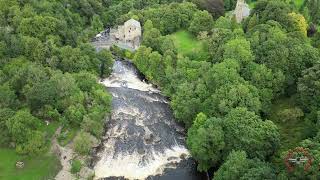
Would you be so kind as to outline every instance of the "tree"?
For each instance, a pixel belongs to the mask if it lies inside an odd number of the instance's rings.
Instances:
[[[97,33],[102,31],[103,29],[103,23],[101,21],[100,17],[97,15],[93,15],[91,23],[93,30]]]
[[[265,23],[270,20],[276,21],[280,23],[282,26],[287,27],[287,26],[289,23],[289,13],[291,12],[290,7],[285,1],[273,0],[261,0],[256,2],[254,9],[253,7],[250,17],[254,16],[255,14],[259,17],[259,24]]]
[[[225,59],[234,59],[238,61],[242,66],[245,65],[254,60],[254,57],[251,51],[250,46],[250,42],[243,38],[239,39],[237,39],[239,38],[228,41],[224,46],[224,50],[223,57]]]
[[[246,152],[250,158],[256,157],[262,159],[272,156],[279,146],[280,142],[280,137],[278,129],[276,125],[271,121],[262,121],[260,117],[253,112],[249,111],[245,108],[238,107],[238,108],[231,110],[223,120],[223,128],[225,136],[225,140],[226,144],[223,152],[225,157],[233,150],[242,150]]]
[[[144,26],[143,40],[142,44],[153,49],[153,50],[158,51],[160,50],[160,45],[161,47],[160,40],[161,34],[159,30],[158,29],[153,27],[153,24],[151,20],[147,20]]]
[[[233,39],[234,36],[232,30],[223,28],[215,28],[211,36],[208,41],[208,51],[211,56],[211,62],[215,63],[217,62],[221,62],[223,59],[224,48],[223,47],[226,42],[232,39]]]
[[[146,73],[147,76],[149,80],[154,80],[156,82],[160,83],[161,81],[164,77],[164,65],[162,61],[162,55],[155,51],[149,55],[149,67],[147,72]]]
[[[54,86],[56,85],[51,82],[51,81],[45,81],[40,82],[36,82],[31,86],[28,85],[24,87],[24,94],[31,109],[32,110],[37,110],[45,106],[46,105],[55,105],[56,103],[56,99],[57,93]]]
[[[45,138],[44,133],[40,131],[33,131],[29,138],[27,142],[26,142],[22,145],[18,145],[17,148],[19,153],[26,153],[30,155],[37,155],[44,152],[46,147]]]
[[[288,63],[288,71],[286,74],[286,76],[288,80],[288,84],[292,86],[294,86],[297,82],[299,77],[300,78],[301,77],[303,69],[304,70],[312,67],[312,65],[320,61],[320,51],[313,47],[308,43],[306,42],[302,42],[296,38],[291,36],[288,45],[289,52]]]
[[[233,28],[231,19],[227,18],[223,16],[219,17],[214,23],[214,28],[217,29],[215,28],[229,29],[231,30]]]
[[[22,38],[22,42],[25,56],[29,58],[31,60],[39,63],[43,63],[44,65],[46,58],[46,52],[44,44],[37,38],[27,36],[23,36]]]
[[[136,53],[134,57],[134,63],[141,72],[147,72],[149,65],[149,56],[152,50],[152,49],[145,46],[141,46]]]
[[[13,116],[14,116],[15,112],[13,110],[6,108],[0,108],[0,141],[0,147],[6,147],[10,144],[11,136],[9,132],[8,127],[6,125],[7,120]]]
[[[201,112],[201,99],[196,96],[195,92],[196,86],[195,84],[184,83],[180,85],[179,84],[176,94],[173,95],[171,103],[172,109],[173,107],[175,117],[179,120],[183,121],[186,125],[189,128],[192,124],[193,119],[197,113]]]
[[[0,85],[0,108],[4,108],[9,107],[14,108],[17,104],[17,97],[13,90],[10,87],[8,83],[4,83],[6,84]]]
[[[192,0],[192,2],[196,4],[201,8],[206,10],[211,13],[214,17],[218,17],[223,15],[225,10],[224,8],[224,4],[223,0]]]
[[[302,76],[303,77],[299,78],[298,85],[298,90],[300,102],[304,108],[305,109],[309,111],[313,111],[319,109],[320,105],[320,85],[319,87],[320,81],[319,83],[320,77],[320,65],[314,65],[316,66],[310,68],[303,71]]]
[[[91,147],[93,144],[93,138],[89,133],[83,132],[82,131],[75,137],[74,142],[74,147],[76,152],[82,155],[88,155],[91,149]]]
[[[168,53],[172,54],[170,53],[176,53],[176,48],[174,42],[170,36],[162,36],[160,40],[161,43],[160,48],[160,53],[164,55],[168,54]]]
[[[18,28],[18,30],[21,34],[32,37],[36,37],[43,41],[45,40],[46,36],[54,34],[56,34],[60,31],[59,26],[59,20],[53,17],[49,16],[33,16],[35,17],[24,18],[22,19],[20,24]]]
[[[248,110],[258,113],[261,109],[261,103],[258,89],[255,87],[246,83],[237,83],[233,84],[227,84],[217,89],[215,93],[214,92],[209,100],[208,98],[208,106],[211,107],[210,114],[210,115],[217,116],[225,115],[233,109],[233,108],[240,107],[248,108]]]
[[[318,24],[319,24],[320,18],[320,1],[318,0],[309,0],[307,1],[306,2],[308,11],[310,15],[310,17],[313,23]]]
[[[252,62],[246,66],[242,73],[242,77],[243,77],[247,80],[253,85],[259,89],[260,101],[261,99],[262,107],[262,111],[266,113],[270,111],[271,104],[271,100],[278,96],[282,93],[284,85],[285,77],[281,71],[274,72],[263,64],[259,64]]]
[[[232,180],[238,179],[242,180],[247,179],[270,179],[268,180],[276,179],[276,176],[274,171],[270,166],[269,164],[259,161],[261,160],[255,159],[249,159],[247,158],[247,154],[243,151],[233,151],[228,155],[227,159],[218,170],[214,175],[214,179],[221,180],[229,179]]]
[[[304,17],[303,15],[292,12],[293,13],[289,13],[289,16],[291,21],[292,27],[291,26],[292,30],[290,31],[297,31],[301,33],[302,35],[306,37],[307,35],[307,30],[308,26],[307,22]]]
[[[30,114],[29,110],[25,109],[26,110],[21,110],[17,111],[15,115],[7,120],[6,124],[11,135],[14,141],[18,144],[24,144],[24,143],[29,141],[32,137],[33,131],[38,129],[40,124],[40,120]]]
[[[220,87],[226,85],[234,84],[239,83],[245,83],[244,79],[240,76],[240,66],[239,62],[233,59],[227,59],[223,61],[224,62],[214,64],[207,72],[204,77],[206,85],[207,86],[209,91],[213,94]]]
[[[211,167],[216,164],[221,160],[222,152],[224,148],[225,144],[224,139],[224,133],[222,128],[219,124],[220,119],[213,118],[209,119],[202,113],[197,115],[197,116],[192,127],[188,131],[187,144],[191,152],[193,158],[197,159],[198,165],[198,170],[203,171],[207,171]]]
[[[227,179],[231,179],[235,180],[236,179],[240,179],[243,174],[249,169],[249,162],[248,162],[246,153],[243,151],[232,151],[227,158],[227,159],[214,175],[214,179],[220,180]]]
[[[114,60],[113,56],[110,51],[106,50],[101,50],[97,55],[97,56],[100,61],[100,68],[99,73],[101,78],[104,78],[110,75],[112,71],[112,66],[114,62]]]
[[[80,96],[80,102],[75,102],[77,101],[72,102],[72,98],[73,98],[78,95],[81,96],[84,94],[81,94],[79,89],[76,84],[75,80],[72,76],[71,74],[67,73],[64,74],[60,72],[55,72],[52,76],[49,81],[52,83],[56,93],[56,97],[55,98],[57,102],[55,106],[55,107],[59,112],[63,112],[64,111],[72,104],[79,103],[81,104],[81,100],[82,98]]]
[[[82,54],[81,50],[78,48],[73,48],[70,46],[66,46],[60,49],[59,50],[59,55],[60,63],[58,67],[64,72],[79,72],[86,69],[89,65],[90,67],[90,58],[88,55]]]
[[[211,15],[206,11],[199,11],[195,13],[193,18],[190,24],[189,31],[195,35],[197,35],[200,33],[198,32],[206,31],[210,31],[213,26],[213,19]]]
[[[84,131],[88,132],[94,136],[98,138],[102,137],[103,131],[104,130],[102,124],[101,126],[101,122],[92,120],[89,116],[84,116],[83,121],[81,125],[81,127]]]
[[[74,74],[72,74],[75,80],[77,85],[80,89],[81,90],[85,92],[89,92],[93,89],[98,86],[96,82],[97,82],[97,77],[95,75],[85,71],[81,71],[81,72]]]
[[[64,114],[67,120],[70,124],[78,126],[81,125],[81,124],[83,120],[83,116],[85,115],[86,111],[82,104],[75,104],[77,105],[72,105],[70,106],[66,109]]]

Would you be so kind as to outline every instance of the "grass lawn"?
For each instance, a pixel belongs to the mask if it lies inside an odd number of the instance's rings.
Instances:
[[[203,42],[197,40],[192,34],[187,31],[183,30],[182,30],[170,35],[173,40],[179,54],[183,54],[181,55],[187,56],[193,59],[206,60],[205,58],[209,57],[208,56],[207,52],[205,51]]]
[[[0,148],[0,180],[42,180],[53,179],[59,170],[60,169],[60,165],[59,161],[56,156],[52,155],[41,155],[33,157],[22,156],[17,154],[14,149]],[[22,161],[25,163],[25,167],[22,169],[16,169],[15,164],[18,161]]]

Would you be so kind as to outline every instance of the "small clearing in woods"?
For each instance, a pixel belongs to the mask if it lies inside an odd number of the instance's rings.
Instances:
[[[14,149],[0,148],[0,179],[7,180],[34,180],[51,179],[55,177],[57,173],[60,169],[60,163],[58,159],[55,155],[51,154],[40,155],[34,156],[26,156],[18,155]],[[17,161],[23,161],[25,166],[21,169],[17,169],[15,165]]]
[[[274,102],[271,108],[271,112],[268,118],[269,119],[275,123],[279,129],[281,141],[281,143],[280,147],[274,157],[276,159],[273,159],[279,163],[282,163],[282,158],[280,157],[282,153],[287,151],[290,149],[297,147],[297,144],[308,137],[306,136],[310,135],[310,125],[304,121],[304,115],[299,118],[295,118],[296,115],[292,115],[295,114],[300,114],[296,112],[286,113],[291,115],[289,115],[282,117],[281,112],[283,113],[284,110],[298,108],[298,106],[294,104],[294,99],[292,98],[280,98]],[[283,117],[291,117],[287,119],[287,120]]]
[[[172,41],[173,40],[179,54],[180,54],[191,57],[195,59],[202,59],[208,56],[207,52],[205,50],[204,44],[203,42],[198,40],[190,33],[184,30],[182,30],[170,35],[172,37]]]

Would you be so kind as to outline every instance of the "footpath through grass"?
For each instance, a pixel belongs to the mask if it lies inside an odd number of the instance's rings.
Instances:
[[[201,60],[205,60],[207,59],[204,59],[208,57],[208,53],[205,51],[204,44],[203,42],[196,39],[192,34],[185,30],[182,30],[170,35],[172,39],[173,40],[179,54],[190,57],[192,59]]]

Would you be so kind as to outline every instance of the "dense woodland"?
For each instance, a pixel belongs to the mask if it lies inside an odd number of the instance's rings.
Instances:
[[[133,11],[123,17],[124,20],[130,16],[136,17],[144,23],[144,30],[143,45],[134,56],[134,62],[147,78],[159,86],[165,94],[171,98],[171,105],[176,118],[188,127],[188,137],[187,142],[192,155],[198,161],[198,171],[215,171],[213,179],[273,179],[277,177],[283,179],[320,179],[318,165],[320,161],[319,137],[319,117],[320,103],[318,99],[319,68],[320,57],[319,44],[319,33],[317,29],[320,8],[319,1],[305,1],[299,8],[294,2],[275,0],[261,0],[255,2],[250,16],[241,24],[237,24],[228,14],[221,16],[211,12],[205,5],[205,10],[201,10],[203,1],[197,6],[188,2],[165,5],[154,8]],[[303,171],[303,166],[298,167],[293,173],[288,173],[283,161],[290,148],[303,147],[309,150],[313,157],[313,165],[309,171]],[[203,42],[203,52],[179,53],[171,34],[182,29],[189,31],[194,37]],[[287,142],[283,134],[283,129],[297,127],[280,127],[279,125],[297,123],[301,131],[286,135],[296,137],[298,133],[302,134],[300,139]],[[224,10],[232,9],[235,2],[228,1]],[[289,107],[276,106],[289,99]]]
[[[320,0],[295,1],[287,0],[270,0],[246,1],[252,6],[251,15],[240,24],[236,23],[230,11],[235,8],[236,0],[82,0],[0,0],[0,147],[14,149],[17,153],[32,156],[48,151],[53,133],[45,125],[47,121],[60,124],[65,132],[81,131],[77,140],[76,151],[82,155],[90,152],[90,137],[100,138],[103,132],[104,118],[110,110],[111,97],[98,82],[99,77],[107,77],[111,72],[113,57],[110,51],[105,50],[98,52],[89,44],[91,38],[106,27],[116,26],[131,18],[138,20],[143,24],[143,45],[135,53],[125,52],[125,56],[132,58],[134,63],[147,79],[158,86],[171,100],[171,106],[178,121],[183,122],[188,130],[187,145],[193,157],[198,163],[198,171],[208,172],[216,179],[320,179],[319,165],[320,161],[320,29]],[[295,172],[289,173],[283,161],[289,150],[296,147],[305,147],[313,157],[313,164],[308,171],[303,171],[303,165],[296,167]],[[173,37],[179,30],[189,33],[201,50],[181,52]],[[59,137],[62,142],[71,135],[65,133]]]
[[[113,58],[110,52],[103,50],[98,53],[88,42],[88,38],[103,28],[100,18],[95,12],[102,11],[104,6],[102,2],[94,1],[89,2],[83,1],[79,4],[74,1],[24,1],[0,0],[0,7],[0,139],[0,148],[14,148],[18,154],[24,154],[30,156],[35,156],[47,152],[50,147],[51,139],[56,127],[51,128],[45,124],[60,124],[63,128],[63,132],[58,139],[62,142],[73,135],[67,134],[73,129],[81,130],[80,134],[84,138],[77,141],[76,150],[80,153],[88,153],[90,149],[90,137],[100,138],[103,131],[104,118],[110,110],[111,96],[106,92],[104,87],[98,84],[98,77],[105,77],[110,74]],[[5,158],[6,154],[1,154],[1,158]]]

